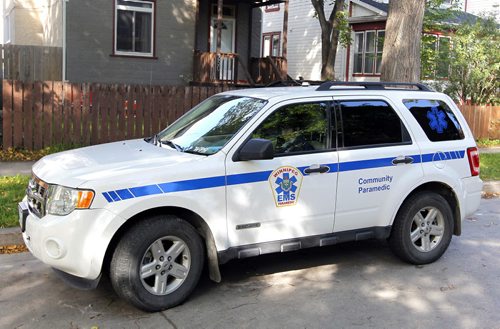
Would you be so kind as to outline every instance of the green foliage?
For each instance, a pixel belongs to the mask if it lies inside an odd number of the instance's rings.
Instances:
[[[0,149],[0,161],[35,161],[49,154],[60,152],[71,149],[79,147],[78,145],[61,144],[47,147],[40,150],[28,150],[17,148],[9,148],[5,150]]]
[[[348,13],[345,9],[344,11],[337,12],[336,19],[338,23],[339,31],[339,43],[345,48],[352,43],[352,30],[349,24],[348,19]]]
[[[449,86],[445,91],[458,101],[465,102],[469,102],[473,104],[500,104],[500,78],[500,30],[496,22],[491,16],[480,20],[474,23],[467,23],[458,27],[453,38],[453,47],[451,53],[449,82]]]
[[[500,153],[481,153],[480,156],[480,175],[481,179],[486,180],[500,180]]]
[[[18,225],[18,211],[17,204],[21,201],[24,196],[27,185],[29,180],[29,176],[19,175],[17,176],[8,176],[0,177],[0,228],[11,227]]]
[[[499,147],[500,145],[500,139],[478,139],[476,142],[478,146],[478,147],[482,148],[495,147]]]

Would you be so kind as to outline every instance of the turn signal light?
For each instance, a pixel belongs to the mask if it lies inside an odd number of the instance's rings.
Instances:
[[[89,191],[86,190],[82,191],[78,191],[77,203],[76,208],[82,209],[86,209],[90,207],[91,204],[94,197],[94,193],[93,191]]]

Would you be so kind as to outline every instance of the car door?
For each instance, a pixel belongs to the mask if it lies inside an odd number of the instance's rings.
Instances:
[[[331,233],[334,221],[335,197],[337,178],[337,154],[333,146],[330,134],[331,128],[331,97],[281,103],[266,113],[243,139],[258,138],[272,140],[275,152],[274,159],[268,160],[234,161],[233,156],[237,150],[233,150],[228,154],[226,162],[227,182],[227,217],[229,242],[231,246],[238,246]]]
[[[387,230],[402,198],[410,192],[423,178],[423,172],[420,159],[420,151],[418,145],[413,141],[407,126],[397,112],[390,100],[380,97],[344,97],[335,99],[335,106],[338,125],[338,146],[339,166],[337,203],[334,232],[350,231],[365,228],[372,228],[381,233]]]

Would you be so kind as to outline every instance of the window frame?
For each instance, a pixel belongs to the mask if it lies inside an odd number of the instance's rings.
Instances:
[[[259,121],[253,125],[255,127],[250,132],[243,143],[241,143],[240,149],[249,140],[253,138],[253,134],[262,126],[268,118],[281,109],[291,106],[304,104],[325,103],[326,105],[325,112],[326,110],[327,131],[326,136],[326,148],[322,150],[313,150],[288,153],[275,153],[274,158],[303,155],[308,154],[314,154],[330,152],[337,152],[337,140],[334,136],[335,126],[332,122],[337,122],[334,118],[334,107],[332,99],[312,99],[304,98],[306,99],[297,100],[283,104],[279,104],[270,111],[265,113]]]
[[[384,98],[352,98],[335,98],[333,102],[333,106],[335,113],[335,118],[336,126],[331,130],[336,132],[337,141],[336,142],[338,151],[350,150],[367,149],[383,147],[388,147],[410,145],[414,143],[410,131],[404,119],[398,111],[396,106],[386,99]],[[398,118],[404,130],[402,133],[403,141],[394,143],[390,143],[370,144],[354,146],[344,146],[344,133],[342,113],[340,103],[345,102],[364,102],[364,101],[368,102],[377,101],[385,103],[395,114]],[[405,136],[408,140],[404,140]]]
[[[113,3],[113,51],[111,56],[126,57],[132,57],[149,58],[156,59],[156,0],[124,0],[128,1],[147,4],[151,4],[151,9],[147,8],[135,7],[128,7],[123,5],[119,5],[118,2],[120,0],[114,0]],[[151,51],[149,52],[125,51],[117,49],[118,35],[117,27],[118,19],[118,10],[124,10],[132,12],[142,12],[151,14],[151,29],[150,33]]]
[[[269,56],[272,57],[280,57],[281,53],[281,33],[280,31],[276,31],[274,32],[268,32],[262,33],[262,37],[261,56],[263,57],[267,57],[264,55],[265,45],[265,38],[269,36],[270,42],[270,52]],[[277,36],[278,38],[278,51],[277,49],[278,54],[275,56],[271,53],[273,53],[273,37],[274,37]]]
[[[385,28],[370,28],[372,29],[354,31],[354,46],[355,44],[357,35],[363,35],[363,39],[361,57],[361,72],[356,72],[354,68],[355,57],[358,53],[356,47],[354,47],[353,56],[352,76],[356,77],[368,76],[371,77],[378,77],[382,74],[377,72],[377,56],[382,53],[383,46],[382,44],[382,49],[379,50],[379,34],[384,31],[384,40],[385,38]],[[367,52],[366,53],[367,45],[367,33],[374,33],[374,40],[375,46],[372,52],[367,53],[373,55],[373,60],[372,73],[367,73],[366,70],[365,64]]]

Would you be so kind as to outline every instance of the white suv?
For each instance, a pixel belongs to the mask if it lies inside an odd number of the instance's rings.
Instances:
[[[210,97],[158,134],[150,138],[98,145],[46,156],[33,166],[33,176],[24,199],[19,205],[22,230],[26,244],[33,254],[75,286],[91,288],[96,286],[103,272],[108,272],[114,288],[119,295],[143,310],[156,311],[175,306],[187,298],[196,285],[206,261],[212,281],[221,281],[218,265],[233,259],[372,238],[387,239],[393,252],[406,262],[424,264],[435,261],[445,252],[453,235],[461,235],[461,220],[478,209],[482,184],[479,175],[479,158],[474,139],[462,115],[449,97],[419,84],[347,83],[327,82],[319,86],[235,90]]]

